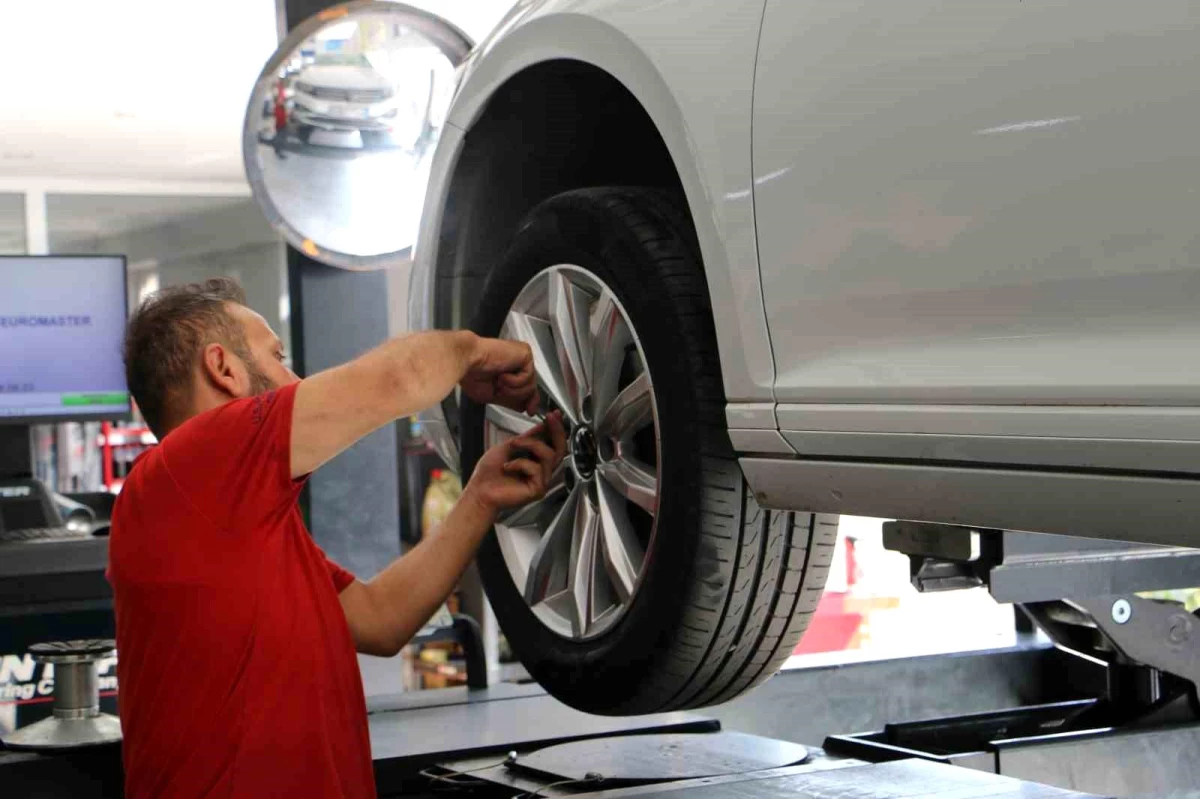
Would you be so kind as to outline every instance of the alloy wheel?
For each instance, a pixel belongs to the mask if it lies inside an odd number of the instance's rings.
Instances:
[[[568,453],[544,499],[502,515],[494,529],[512,580],[532,611],[550,629],[566,638],[581,640],[603,634],[627,611],[639,587],[656,532],[660,485],[659,424],[652,382],[641,344],[620,301],[600,277],[577,265],[557,265],[541,271],[521,290],[508,315],[500,336],[529,343],[542,396],[542,411],[561,410],[568,430]],[[533,417],[494,405],[485,410],[484,436],[488,447],[529,430],[538,422]]]

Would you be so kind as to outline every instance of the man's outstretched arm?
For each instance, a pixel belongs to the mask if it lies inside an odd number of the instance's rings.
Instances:
[[[297,389],[292,421],[290,471],[294,479],[311,472],[381,426],[439,403],[461,382],[467,380],[468,393],[478,402],[496,402],[518,410],[534,410],[538,398],[530,348],[524,343],[479,337],[467,331],[432,331],[393,338],[356,359],[303,380]]]
[[[394,655],[419,631],[454,588],[500,510],[522,506],[543,496],[553,473],[566,452],[566,437],[559,412],[548,415],[546,422],[525,435],[491,448],[480,460],[458,503],[434,533],[367,583],[356,581],[342,591],[339,597],[358,651],[383,657]]]

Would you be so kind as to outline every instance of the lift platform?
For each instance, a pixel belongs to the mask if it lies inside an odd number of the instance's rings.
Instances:
[[[1124,796],[1166,796],[1200,784],[1200,766],[1193,755],[1200,746],[1200,618],[1183,600],[1188,590],[1200,587],[1200,550],[1018,532],[892,521],[884,526],[884,547],[910,556],[912,584],[920,591],[939,591],[984,586],[999,601],[1013,603],[1063,654],[1072,684],[1092,687],[1090,698],[892,725],[877,731],[829,737],[824,744],[829,753],[879,762],[913,757],[1003,774],[1019,774],[1060,785],[1077,783],[1102,773],[1106,788]]]

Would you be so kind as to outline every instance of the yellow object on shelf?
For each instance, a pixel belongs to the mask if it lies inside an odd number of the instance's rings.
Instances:
[[[431,475],[431,481],[425,493],[422,507],[421,528],[422,537],[426,536],[444,520],[454,506],[462,492],[461,481],[458,476],[448,470],[434,469]]]
[[[449,658],[449,653],[443,649],[423,648],[418,656],[420,660],[427,663],[442,664],[447,662]]]

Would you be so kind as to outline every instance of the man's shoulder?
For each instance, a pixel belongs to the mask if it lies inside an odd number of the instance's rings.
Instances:
[[[136,484],[141,481],[148,470],[152,472],[162,459],[162,448],[161,443],[156,443],[145,450],[135,458],[124,481],[123,486],[127,487]]]
[[[166,436],[163,443],[170,442],[175,447],[210,442],[216,437],[231,433],[239,435],[236,431],[261,427],[283,400],[290,401],[295,390],[295,384],[270,390],[260,394],[232,400],[190,418]]]
[[[191,417],[165,435],[158,448],[160,458],[174,465],[180,465],[190,460],[193,453],[202,457],[220,454],[245,439],[250,429],[258,425],[257,419],[267,412],[258,396],[240,399],[235,399]]]
[[[109,579],[115,583],[127,577],[144,561],[149,536],[156,537],[157,527],[153,520],[160,522],[168,508],[178,505],[179,495],[162,460],[162,448],[160,443],[138,456],[122,485],[114,503],[109,544]]]
[[[125,505],[136,502],[148,488],[152,489],[155,481],[168,476],[162,460],[163,456],[162,444],[156,444],[139,455],[135,460],[129,472],[122,482],[120,492],[115,501],[113,511],[115,515],[120,515]]]

